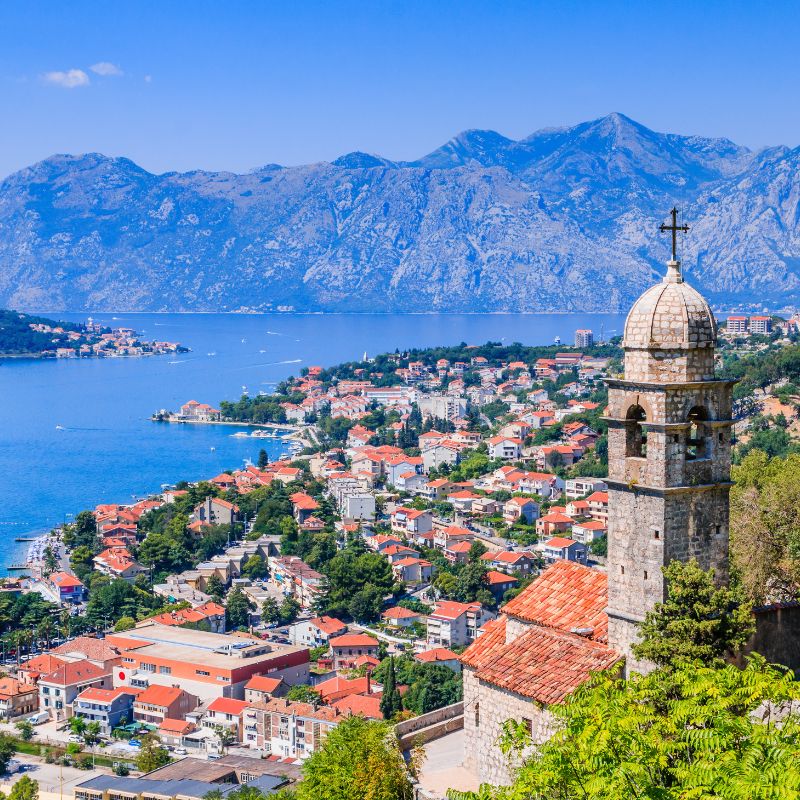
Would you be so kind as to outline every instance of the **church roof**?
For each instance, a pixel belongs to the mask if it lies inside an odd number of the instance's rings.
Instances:
[[[607,641],[608,619],[605,609],[608,603],[607,574],[574,562],[559,560],[547,569],[523,591],[502,608],[503,613],[521,620],[568,632],[579,630],[584,631],[592,630],[591,638],[600,641]]]
[[[661,283],[654,285],[643,293],[630,310],[625,324],[623,346],[627,349],[694,349],[712,347],[716,340],[716,325],[713,314],[707,303],[699,292],[683,281],[679,262],[669,262],[668,274]]]
[[[591,673],[612,667],[619,659],[619,655],[604,644],[585,639],[579,636],[550,629],[533,626],[510,643],[493,650],[491,658],[486,658],[476,670],[476,677],[498,687],[532,699],[547,705],[560,702],[585,682]]]

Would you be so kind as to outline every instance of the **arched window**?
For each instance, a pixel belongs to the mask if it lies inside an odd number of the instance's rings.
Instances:
[[[647,454],[647,429],[642,424],[646,419],[646,413],[642,407],[637,404],[630,407],[626,415],[626,457],[635,457],[644,458]]]
[[[708,454],[708,447],[707,440],[708,430],[705,424],[707,417],[707,412],[702,406],[696,406],[689,411],[688,420],[690,425],[687,437],[686,456],[686,460],[693,460],[706,458]]]

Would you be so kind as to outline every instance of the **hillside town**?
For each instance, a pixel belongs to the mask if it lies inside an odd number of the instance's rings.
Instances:
[[[577,330],[574,347],[531,348],[493,343],[390,354],[330,369],[311,366],[272,394],[214,406],[187,400],[177,414],[184,420],[203,422],[271,420],[295,428],[295,454],[271,460],[263,449],[256,462],[195,482],[178,484],[132,504],[103,504],[80,514],[37,545],[29,576],[2,582],[4,602],[28,614],[33,625],[16,633],[0,689],[2,720],[51,744],[70,748],[73,766],[104,753],[128,766],[74,784],[78,800],[153,791],[147,781],[172,781],[166,795],[201,798],[222,784],[254,783],[266,795],[297,780],[305,762],[343,720],[389,720],[403,749],[436,745],[460,731],[459,764],[484,781],[510,780],[496,744],[503,715],[517,715],[521,704],[559,702],[565,691],[547,687],[563,656],[541,656],[544,673],[491,668],[493,658],[527,660],[536,649],[514,647],[505,631],[512,626],[553,628],[564,658],[576,658],[573,689],[589,670],[610,667],[629,646],[630,632],[608,646],[609,561],[608,534],[615,486],[619,497],[634,479],[620,472],[620,447],[645,463],[643,439],[618,439],[636,417],[618,417],[623,353],[617,342],[595,345],[592,330]],[[442,775],[420,780],[420,797],[440,797]],[[132,778],[144,749],[159,753],[155,768]],[[730,319],[727,336],[769,335],[750,320],[743,331]],[[712,454],[700,454],[700,434],[691,433],[691,458],[705,464]],[[546,713],[540,720],[526,716],[532,736],[547,729]],[[626,337],[625,376],[638,369],[629,358],[633,327]],[[635,523],[628,513],[616,526]]]

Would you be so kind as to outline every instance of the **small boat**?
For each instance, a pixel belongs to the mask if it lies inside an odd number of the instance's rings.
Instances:
[[[210,352],[206,354],[210,357],[216,356],[216,352]]]
[[[60,430],[61,431],[65,430],[65,429],[62,425],[58,424],[55,427],[56,430]]]
[[[211,446],[210,449],[211,452],[215,452],[216,450],[217,449],[213,446]]]
[[[230,435],[234,438],[248,438],[249,434],[245,432],[240,431]]]

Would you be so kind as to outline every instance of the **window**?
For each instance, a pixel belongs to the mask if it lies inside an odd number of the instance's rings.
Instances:
[[[656,530],[654,532],[654,539],[658,540],[659,538],[660,540],[660,531]]]
[[[532,719],[523,717],[521,723],[525,731],[528,735],[532,735]]]
[[[647,580],[648,578],[648,573],[645,569],[644,574],[644,579]]]
[[[686,456],[687,460],[703,459],[707,457],[707,435],[705,422],[708,417],[704,408],[696,405],[689,413],[688,417],[689,427],[689,431],[687,439]]]
[[[645,458],[647,454],[647,430],[642,423],[646,421],[646,413],[642,407],[637,404],[630,407],[627,412],[625,425],[626,435],[626,449],[625,453],[626,457],[630,457]]]
[[[160,674],[169,675],[172,673],[171,667],[167,666],[160,666],[159,668],[159,672]]]
[[[211,674],[207,671],[197,669],[199,670],[195,670],[195,671],[197,675],[205,676],[209,676]]]
[[[143,671],[152,672],[154,673],[156,670],[156,665],[151,663],[143,663],[139,666]]]
[[[480,704],[476,701],[474,708],[474,722],[476,729],[480,724]]]

